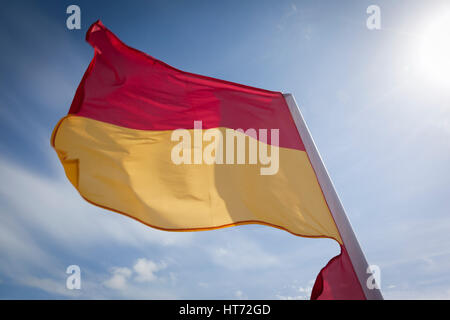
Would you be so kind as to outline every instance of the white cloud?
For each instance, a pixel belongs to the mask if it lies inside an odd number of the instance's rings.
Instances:
[[[311,295],[312,289],[312,285],[314,282],[314,280],[310,280],[307,286],[301,286],[294,284],[288,286],[284,288],[285,293],[278,293],[274,296],[278,299],[283,300],[309,300]]]
[[[58,279],[46,278],[30,276],[26,276],[21,279],[21,283],[30,287],[37,288],[42,290],[48,293],[60,295],[70,297],[75,297],[79,296],[81,292],[78,290],[68,290],[65,285],[65,279]]]
[[[123,267],[121,268],[117,267],[112,269],[112,277],[104,282],[104,285],[109,288],[118,290],[125,289],[125,288],[127,284],[127,279],[131,276],[132,272],[130,269]]]
[[[105,286],[113,289],[122,290],[126,288],[130,280],[138,283],[147,282],[153,282],[159,279],[156,273],[166,268],[167,264],[164,262],[157,263],[151,260],[144,258],[138,258],[134,264],[131,268],[125,267],[115,267],[111,269],[112,276],[107,280],[104,283]],[[169,275],[169,279],[173,282],[176,276],[172,271]]]
[[[163,262],[158,263],[144,258],[138,258],[132,266],[128,267],[115,267],[110,270],[111,277],[102,283],[107,289],[113,289],[113,292],[106,292],[107,297],[116,296],[123,298],[146,299],[172,299],[176,298],[174,294],[164,286],[166,280],[170,280],[173,284],[177,275],[170,271],[167,276],[162,277],[156,274],[166,268],[167,264]],[[152,285],[148,285],[148,281],[152,283]]]
[[[156,263],[150,260],[144,259],[146,258],[140,258],[142,259],[138,259],[133,268],[136,273],[136,275],[135,280],[139,282],[151,282],[157,279],[156,273],[161,270],[166,268],[167,266],[164,262],[158,263]]]

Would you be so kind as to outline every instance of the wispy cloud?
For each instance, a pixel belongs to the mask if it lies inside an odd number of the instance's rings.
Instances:
[[[99,246],[115,244],[140,250],[156,246],[188,246],[193,240],[193,233],[173,233],[154,230],[131,219],[105,211],[85,203],[63,177],[55,180],[42,176],[0,159],[0,174],[6,183],[0,184],[0,209],[2,213],[0,217],[0,273],[12,281],[60,294],[73,295],[65,291],[65,261],[60,257],[67,251],[83,260],[87,252],[93,252]],[[140,280],[149,280],[155,272],[162,268],[160,264],[153,266],[151,261],[139,260],[134,271]],[[112,285],[120,283],[120,278],[111,281]],[[95,259],[95,254],[88,259]],[[54,285],[55,280],[58,284]]]
[[[1,159],[0,160],[0,175],[10,183],[0,185],[0,194],[5,200],[0,204],[5,212],[14,212],[14,214],[3,215],[4,219],[18,221],[25,226],[31,226],[37,232],[44,234],[58,244],[72,246],[75,242],[77,246],[90,246],[94,243],[113,242],[135,246],[142,246],[146,244],[177,245],[188,245],[193,237],[193,233],[172,233],[155,230],[126,217],[98,208],[87,203],[80,197],[76,191],[61,174],[57,180],[38,175]]]
[[[275,257],[265,251],[258,245],[248,240],[248,239],[244,241],[238,237],[229,241],[227,246],[222,246],[209,248],[209,254],[211,255],[213,262],[220,266],[233,270],[256,269],[273,267],[279,264],[279,260]]]

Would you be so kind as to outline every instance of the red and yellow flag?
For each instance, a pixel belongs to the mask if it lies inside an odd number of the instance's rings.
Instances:
[[[328,264],[319,275],[311,298],[342,298],[359,299],[364,297],[340,236],[285,100],[282,94],[181,71],[124,44],[100,22],[95,22],[88,31],[86,39],[95,48],[95,54],[77,90],[68,115],[60,120],[53,132],[51,142],[59,157],[68,178],[83,198],[94,205],[126,215],[154,228],[171,231],[194,231],[214,229],[244,224],[262,224],[282,229],[299,236],[332,238],[341,244],[342,253]]]

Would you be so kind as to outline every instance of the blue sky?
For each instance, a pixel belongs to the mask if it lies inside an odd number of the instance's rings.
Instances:
[[[15,1],[3,5],[0,14],[0,36],[2,43],[0,66],[0,201],[0,298],[79,298],[300,299],[309,298],[310,289],[318,272],[340,250],[332,240],[300,238],[279,230],[261,226],[245,226],[198,233],[173,233],[154,230],[126,217],[97,208],[84,202],[68,182],[49,142],[53,127],[67,112],[78,84],[93,55],[93,50],[83,39],[90,24],[99,19],[126,43],[180,69],[262,88],[293,93],[299,104],[369,262],[381,267],[381,287],[387,299],[450,299],[450,169],[450,85],[448,65],[422,52],[448,41],[450,27],[431,28],[450,8],[447,1],[290,1],[131,1],[124,3],[105,1]],[[73,264],[79,265],[82,273],[82,290],[66,290],[66,267]],[[81,7],[81,30],[67,30],[66,9],[72,3]],[[381,7],[381,30],[368,30],[366,9],[371,3]],[[430,33],[438,35],[438,41],[429,43]]]

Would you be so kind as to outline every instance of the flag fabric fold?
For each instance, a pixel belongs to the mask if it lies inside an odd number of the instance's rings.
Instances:
[[[350,259],[346,249],[341,244],[341,253],[337,256],[331,259],[327,265],[321,270],[317,277],[311,293],[311,300],[365,300],[365,296],[355,273]]]
[[[86,40],[94,47],[94,56],[77,90],[68,115],[59,121],[52,134],[51,143],[58,155],[69,180],[85,200],[100,207],[126,215],[154,228],[171,231],[191,231],[208,230],[244,224],[261,224],[285,230],[298,236],[335,239],[341,246],[341,254],[333,259],[318,275],[311,299],[365,299],[364,295],[340,236],[283,95],[279,92],[265,90],[181,71],[126,45],[98,21],[87,31]]]

